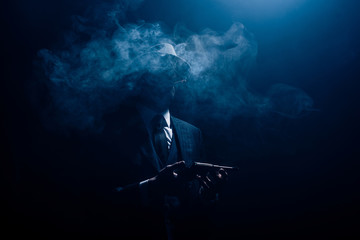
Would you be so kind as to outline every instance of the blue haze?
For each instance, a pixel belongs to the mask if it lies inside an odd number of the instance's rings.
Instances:
[[[248,73],[254,66],[258,53],[258,46],[256,36],[249,31],[243,23],[234,22],[224,30],[215,31],[208,27],[194,31],[189,30],[184,23],[176,23],[170,27],[161,21],[146,21],[138,18],[134,23],[128,22],[127,13],[135,10],[142,5],[142,1],[108,1],[106,2],[96,2],[88,7],[83,14],[72,17],[72,30],[68,31],[57,47],[50,49],[43,49],[38,52],[41,64],[46,76],[45,82],[48,86],[52,101],[51,108],[47,109],[42,113],[45,117],[44,121],[53,128],[60,127],[94,131],[101,130],[101,118],[104,113],[114,108],[130,96],[136,95],[139,87],[135,81],[130,81],[125,77],[135,71],[133,61],[150,47],[160,43],[169,43],[173,44],[178,55],[187,61],[191,67],[191,73],[185,86],[180,86],[178,104],[174,111],[186,116],[208,117],[214,121],[230,122],[234,117],[240,116],[264,118],[273,113],[286,118],[297,118],[305,115],[314,110],[312,98],[303,90],[285,83],[275,84],[262,93],[257,93],[250,90],[248,86]],[[158,67],[154,63],[139,67],[149,69]],[[54,119],[48,119],[51,114]]]

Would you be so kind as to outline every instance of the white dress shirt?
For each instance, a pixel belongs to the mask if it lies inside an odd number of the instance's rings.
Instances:
[[[138,110],[145,124],[147,130],[150,136],[152,135],[152,128],[151,123],[152,119],[159,113],[157,113],[151,109],[143,105],[138,104],[137,106],[137,110]],[[165,118],[167,125],[163,130],[164,130],[167,141],[168,147],[169,150],[172,142],[173,132],[171,128],[170,113],[168,108],[167,110],[159,114],[161,114]]]

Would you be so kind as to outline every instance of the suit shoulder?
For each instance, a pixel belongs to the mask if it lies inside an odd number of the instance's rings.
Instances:
[[[200,129],[193,125],[185,121],[175,117],[172,117],[173,122],[177,125],[182,127],[186,128],[191,131],[198,132],[200,131]]]

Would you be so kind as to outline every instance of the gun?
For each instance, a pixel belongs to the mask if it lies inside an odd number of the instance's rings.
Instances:
[[[237,167],[226,166],[213,164],[207,163],[198,162],[194,162],[192,166],[189,168],[193,168],[193,170],[197,172],[212,171],[217,171],[221,169],[223,169],[228,172],[237,171],[240,169]]]
[[[227,172],[234,172],[239,170],[239,168],[237,167],[228,166],[212,164],[208,163],[199,162],[195,162],[190,166],[177,173],[180,175],[182,175],[182,177],[189,178],[189,179],[194,178],[197,174],[204,175],[208,173],[209,172],[215,172],[221,169],[223,169]]]

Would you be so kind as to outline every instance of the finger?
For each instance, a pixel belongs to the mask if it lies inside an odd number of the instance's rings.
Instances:
[[[196,175],[196,177],[200,183],[204,188],[208,190],[209,188],[210,190],[210,186],[205,182],[207,181],[203,181],[205,180],[199,175]]]
[[[203,177],[203,179],[207,184],[210,188],[215,188],[215,184],[214,184],[213,180],[211,180],[208,176],[204,176],[206,177]]]
[[[225,176],[229,176],[228,175],[227,171],[222,168],[220,168],[218,172]]]
[[[228,176],[228,174],[225,170],[221,168],[222,169],[219,169],[218,173],[218,177],[221,179],[227,180]]]
[[[205,189],[210,190],[211,189],[209,185],[202,179],[199,180],[201,184]]]
[[[169,165],[166,167],[168,171],[172,171],[176,169],[181,169],[185,167],[185,161],[180,161],[178,162],[177,162],[173,164]]]
[[[216,182],[214,183],[221,181],[223,181],[226,176],[223,175],[220,170],[219,171],[213,172],[212,171],[211,175],[213,178],[213,182]]]
[[[206,176],[202,176],[202,180],[206,183],[209,188],[209,190],[215,190],[216,188],[217,181],[209,172]]]

